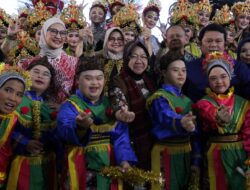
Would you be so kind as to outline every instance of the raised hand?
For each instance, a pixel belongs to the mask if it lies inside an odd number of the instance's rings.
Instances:
[[[223,105],[222,104],[219,108],[216,116],[219,121],[220,122],[225,123],[229,123],[231,119],[230,108],[230,107]]]
[[[195,129],[195,122],[196,116],[193,115],[192,112],[190,112],[184,116],[181,120],[182,127],[188,132],[193,132]]]
[[[93,123],[93,119],[91,119],[91,112],[86,112],[88,113],[84,112],[82,112],[78,114],[76,118],[76,122],[78,126],[86,128],[90,127]]]
[[[117,120],[128,123],[133,121],[135,117],[135,116],[134,112],[128,111],[128,107],[126,106],[122,106],[120,110],[116,111],[115,116]]]

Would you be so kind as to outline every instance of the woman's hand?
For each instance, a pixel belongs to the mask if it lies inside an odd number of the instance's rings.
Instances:
[[[231,120],[230,107],[223,105],[221,105],[218,110],[216,117],[217,117],[219,123],[221,124],[225,123],[223,124],[228,124]]]
[[[133,121],[135,117],[135,113],[130,111],[128,111],[128,107],[126,106],[122,106],[120,110],[116,111],[115,116],[116,119],[123,122],[129,123]]]
[[[38,154],[42,152],[43,150],[43,145],[40,141],[36,140],[30,140],[27,145],[26,148],[27,151],[32,154]]]

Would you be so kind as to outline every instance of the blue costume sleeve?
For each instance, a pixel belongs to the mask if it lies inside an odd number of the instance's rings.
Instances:
[[[78,112],[74,106],[69,102],[65,102],[61,107],[58,114],[57,119],[57,124],[56,135],[65,142],[70,144],[81,145],[81,143],[78,136],[77,137],[76,129],[77,127],[76,120],[75,120],[78,114]]]
[[[26,148],[27,145],[30,139],[26,138],[22,133],[17,131],[13,131],[12,136],[12,140],[14,141],[13,146],[13,150],[15,154],[23,154],[27,153]]]
[[[115,129],[112,131],[111,135],[111,139],[113,146],[117,163],[119,164],[123,161],[127,161],[133,165],[137,162],[137,159],[133,150],[130,144],[130,142],[128,130],[128,125],[122,122],[117,121]]]
[[[182,136],[186,136],[188,133],[182,126],[180,122],[183,116],[173,111],[169,105],[167,100],[165,98],[161,97],[159,98],[158,98],[153,101],[149,110],[149,114],[151,118],[152,122],[152,128],[151,132],[158,140],[162,140],[169,137]]]

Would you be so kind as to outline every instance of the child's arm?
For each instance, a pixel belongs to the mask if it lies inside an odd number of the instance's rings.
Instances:
[[[84,123],[84,121],[81,127],[80,121],[83,119],[84,119],[82,115],[78,113],[78,112],[70,102],[65,102],[61,107],[58,114],[57,118],[57,122],[56,135],[65,142],[69,143],[76,144],[80,145],[81,143],[78,135],[77,134],[77,129],[80,128],[86,133],[86,132],[88,129],[88,127],[84,125],[88,122]]]
[[[134,164],[138,161],[137,160],[136,156],[130,144],[130,142],[128,130],[128,125],[122,122],[120,122],[118,121],[114,130],[112,131],[111,136],[111,141],[113,145],[117,164],[121,165],[123,161],[126,161],[130,163]]]
[[[186,123],[185,121],[181,122],[184,116],[180,114],[177,114],[170,106],[168,102],[165,98],[161,97],[154,100],[153,101],[149,109],[149,114],[151,118],[153,125],[152,133],[156,138],[161,140],[169,137],[178,136],[186,136],[189,132],[184,128],[182,123]]]

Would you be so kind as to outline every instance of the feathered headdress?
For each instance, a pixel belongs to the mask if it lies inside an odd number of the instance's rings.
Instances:
[[[40,1],[35,6],[34,10],[29,14],[27,19],[29,31],[31,34],[35,34],[36,31],[38,27],[43,25],[44,22],[48,19],[52,17],[52,15],[46,8],[44,4]]]
[[[0,8],[0,27],[6,27],[7,28],[8,27],[10,22],[11,22],[11,18],[4,10]]]
[[[114,14],[113,21],[114,25],[123,29],[124,30],[132,30],[137,35],[141,32],[140,25],[140,17],[137,11],[137,9],[135,5],[133,4],[126,4],[125,6],[121,8],[119,12],[115,15]]]
[[[210,15],[212,11],[212,7],[209,1],[210,0],[200,0],[199,2],[194,4],[195,8],[195,11],[199,12],[202,11],[208,12]]]
[[[214,23],[222,25],[227,28],[231,31],[236,32],[235,23],[234,17],[232,12],[231,12],[229,7],[228,5],[224,5],[220,10],[217,10],[212,20]]]
[[[13,64],[14,65],[16,65],[21,59],[26,58],[27,58],[38,55],[39,51],[40,51],[36,41],[32,38],[29,35],[26,31],[22,30],[23,31],[18,32],[16,42],[17,40],[17,45],[12,48],[9,53],[8,56]]]
[[[184,26],[189,25],[194,26],[198,24],[198,19],[196,15],[197,13],[195,12],[194,5],[187,0],[179,0],[173,5],[169,13],[170,15],[170,24],[180,24]]]
[[[147,5],[144,9],[143,11],[143,15],[146,15],[144,14],[150,10],[156,11],[159,15],[160,12],[162,7],[161,4],[160,0],[149,0],[148,4]]]
[[[79,6],[76,5],[76,1],[74,0],[70,0],[68,7],[63,9],[61,16],[62,21],[65,23],[67,29],[72,30],[81,29],[85,27],[86,25],[86,18],[84,16],[82,11]]]
[[[1,63],[0,64],[0,81],[2,84],[6,81],[11,78],[17,78],[21,80],[25,83],[25,90],[29,90],[32,84],[31,78],[29,72],[24,70],[19,67],[15,66],[11,66],[7,64]]]
[[[243,2],[238,2],[234,3],[234,4],[231,9],[233,13],[235,16],[242,15],[250,15],[250,1],[247,1]]]

